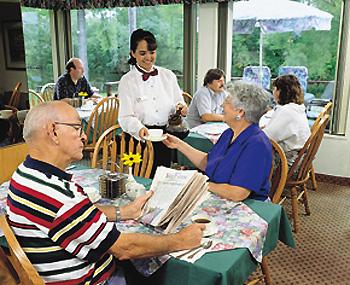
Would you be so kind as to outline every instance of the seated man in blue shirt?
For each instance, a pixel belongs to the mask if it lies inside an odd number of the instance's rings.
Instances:
[[[79,92],[83,92],[89,94],[85,98],[91,97],[94,94],[89,83],[84,75],[84,66],[82,61],[78,58],[72,58],[67,62],[66,67],[66,73],[60,76],[56,82],[54,96],[54,100],[59,100],[67,98],[71,98],[78,97]]]
[[[218,141],[212,148],[208,154],[194,148],[185,142],[171,135],[167,135],[167,139],[163,141],[168,147],[177,149],[183,153],[196,167],[205,172],[209,179],[209,191],[224,198],[238,202],[248,198],[264,201],[267,200],[270,186],[269,179],[269,175],[272,165],[272,147],[268,138],[258,126],[259,119],[266,110],[269,100],[268,94],[259,86],[248,82],[238,81],[228,88],[228,95],[224,102],[224,121],[229,127],[221,136]]]
[[[203,86],[196,92],[190,105],[186,120],[190,128],[195,127],[206,122],[219,122],[223,121],[223,109],[222,105],[226,96],[224,89],[225,75],[223,71],[219,69],[210,69],[206,74],[204,80]]]

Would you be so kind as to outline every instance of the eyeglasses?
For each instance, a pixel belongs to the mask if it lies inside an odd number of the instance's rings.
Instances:
[[[83,128],[81,122],[80,124],[78,123],[73,123],[57,122],[53,122],[56,124],[62,125],[69,126],[73,128],[78,132],[79,132],[79,136],[81,137],[83,133]]]

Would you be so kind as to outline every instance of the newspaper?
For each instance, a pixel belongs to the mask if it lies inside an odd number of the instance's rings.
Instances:
[[[196,170],[177,170],[164,167],[158,167],[150,189],[154,191],[154,194],[146,204],[144,210],[144,214],[141,219],[141,222],[157,227],[161,227],[164,229],[164,233],[169,233],[174,232],[184,219],[190,215],[197,205],[206,199],[208,192],[207,181],[208,177],[200,173]]]

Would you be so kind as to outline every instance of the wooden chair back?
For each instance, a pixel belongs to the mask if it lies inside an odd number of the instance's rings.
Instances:
[[[24,285],[44,285],[44,282],[34,267],[31,263],[23,250],[17,240],[9,224],[5,215],[0,215],[0,228],[3,232],[9,249],[9,254],[5,253],[5,252],[0,246],[0,258],[3,262],[9,273],[13,278],[17,284]]]
[[[115,97],[108,97],[101,100],[94,109],[91,114],[87,125],[86,134],[89,140],[86,146],[85,145],[85,150],[88,151],[93,152],[95,147],[96,143],[101,135],[109,128],[116,124],[117,124],[118,113],[119,109],[119,100]]]
[[[141,154],[142,162],[133,165],[133,175],[142,177],[149,178],[152,170],[154,159],[153,144],[149,141],[142,145],[140,141],[135,144],[132,138],[128,141],[124,132],[123,133],[118,123],[105,131],[101,136],[97,142],[94,149],[91,166],[94,168],[100,167],[106,170],[110,170],[116,172],[126,172],[127,165],[126,167],[121,159],[124,153],[132,152],[133,154],[137,153]]]
[[[301,150],[300,150],[296,159],[290,168],[287,178],[287,184],[291,184],[292,181],[298,184],[302,184],[306,182],[309,177],[308,175],[312,167],[312,162],[321,143],[322,139],[324,135],[324,131],[329,120],[329,115],[324,115],[321,119],[316,126],[313,127],[311,134]]]
[[[17,82],[12,92],[12,94],[10,100],[8,104],[10,106],[18,109],[20,101],[20,88],[22,84],[21,82]]]
[[[285,186],[288,172],[288,165],[286,157],[284,151],[276,141],[272,139],[270,139],[273,149],[273,155],[272,166],[270,174],[270,182],[271,184],[270,189],[269,196],[272,202],[276,204],[280,202],[282,193]]]
[[[193,98],[189,93],[185,92],[183,92],[182,95],[185,102],[187,106],[189,106]]]
[[[29,100],[30,108],[34,107],[35,106],[44,102],[44,100],[38,93],[33,90],[30,89],[28,90],[29,94]]]
[[[45,102],[53,101],[55,85],[55,83],[46,83],[41,89],[40,94],[42,98]]]
[[[24,143],[17,143],[19,144],[14,144],[7,146],[1,147],[0,150],[0,184],[10,179],[13,173],[17,168],[19,164],[23,161],[28,153],[28,149],[26,144]]]
[[[321,120],[325,115],[329,115],[330,116],[333,104],[332,102],[328,102],[325,107],[324,107],[322,111],[318,116],[314,122],[314,123],[311,128],[311,133],[312,131],[315,127],[316,126],[318,125]]]

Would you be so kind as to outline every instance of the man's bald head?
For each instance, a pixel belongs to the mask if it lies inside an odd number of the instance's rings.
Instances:
[[[45,127],[48,123],[52,123],[56,121],[60,121],[68,113],[72,112],[76,112],[75,109],[66,103],[61,101],[51,101],[53,102],[48,102],[40,104],[31,109],[28,113],[24,122],[23,137],[27,143],[39,135],[43,132]]]
[[[67,62],[66,67],[67,73],[69,73],[73,81],[75,82],[78,80],[83,77],[84,71],[84,66],[82,61],[78,58],[72,58]]]

